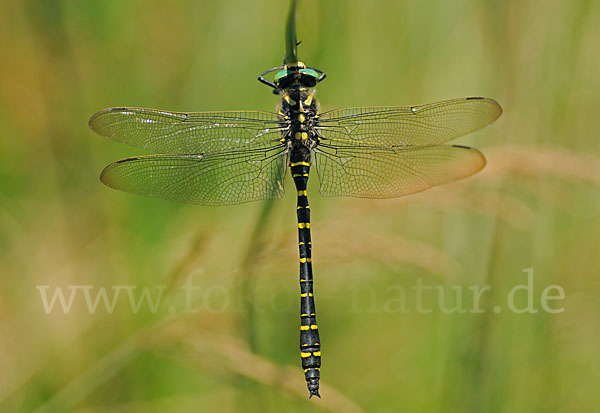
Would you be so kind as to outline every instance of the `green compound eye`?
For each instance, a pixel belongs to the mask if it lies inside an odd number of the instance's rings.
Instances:
[[[303,69],[298,70],[303,74],[308,75],[314,77],[318,79],[320,75],[314,70],[312,69],[307,68]]]
[[[317,79],[320,77],[319,73],[312,69],[306,68],[301,68],[303,69],[293,70],[279,70],[274,77],[274,81],[277,82],[281,81],[285,77],[294,73],[300,73],[314,78]]]
[[[286,70],[280,70],[279,73],[278,71],[274,77],[274,81],[276,82],[280,81],[280,80],[288,75],[290,71]]]

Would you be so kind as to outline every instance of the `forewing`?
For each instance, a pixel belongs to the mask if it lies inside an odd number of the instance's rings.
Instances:
[[[423,105],[399,107],[366,107],[339,109],[319,114],[317,125],[323,143],[338,147],[353,146],[382,147],[401,147],[438,145],[475,131],[484,127],[498,118],[502,112],[500,105],[492,99],[476,97],[468,97]]]
[[[318,147],[315,153],[317,170],[320,180],[320,193],[325,196],[344,196],[374,198],[389,198],[407,195],[425,190],[434,186],[464,178],[477,172],[485,166],[486,161],[482,153],[475,149],[461,146],[440,145],[429,147],[399,149],[401,148],[364,150]]]
[[[200,155],[152,155],[125,159],[107,166],[101,174],[101,181],[108,186],[123,191],[187,203],[206,205],[229,205],[265,199],[273,199],[281,197],[284,191],[283,182],[287,165],[287,154],[282,148],[235,153]]]
[[[280,131],[283,126],[278,115],[269,112],[251,111],[211,112],[181,113],[139,108],[112,108],[100,111],[93,115],[89,122],[90,128],[100,135],[112,140],[162,154],[189,154],[223,152],[242,148],[247,149],[263,147],[280,139]]]

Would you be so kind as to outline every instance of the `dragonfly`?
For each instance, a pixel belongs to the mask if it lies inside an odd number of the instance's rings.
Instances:
[[[94,132],[111,140],[147,150],[155,154],[127,158],[108,165],[101,173],[101,181],[109,187],[130,193],[201,205],[231,205],[283,197],[285,176],[291,174],[297,196],[297,217],[300,270],[300,356],[310,397],[318,396],[321,364],[321,342],[317,323],[313,281],[310,211],[307,188],[311,167],[317,168],[320,195],[371,198],[392,198],[408,195],[473,175],[485,166],[486,160],[480,150],[447,142],[482,128],[496,120],[503,112],[496,100],[480,97],[469,97],[411,106],[358,107],[321,111],[314,89],[326,76],[324,72],[306,65],[292,53],[284,64],[261,73],[257,79],[279,96],[277,112],[255,111],[177,112],[131,107],[108,108],[95,113],[88,123]]]

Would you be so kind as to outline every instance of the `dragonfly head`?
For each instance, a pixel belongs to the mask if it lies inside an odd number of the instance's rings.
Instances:
[[[278,89],[285,89],[291,86],[315,87],[318,82],[321,75],[316,69],[306,67],[305,63],[299,62],[284,65],[282,69],[277,72],[274,77],[274,83]]]
[[[324,79],[326,75],[321,71],[307,66],[303,63],[299,61],[297,62],[287,63],[282,66],[269,70],[260,75],[258,80],[274,88],[274,93],[279,93],[280,90],[284,90],[293,87],[305,87],[310,88],[315,87],[318,83]],[[263,78],[265,74],[278,70],[274,76],[273,83]]]

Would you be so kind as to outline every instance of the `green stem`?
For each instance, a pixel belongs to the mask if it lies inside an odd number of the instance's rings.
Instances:
[[[284,61],[284,64],[293,63],[298,61],[297,51],[297,47],[296,24],[295,25],[296,17],[296,12],[297,0],[291,0],[290,5],[287,21],[286,28],[286,53]]]

